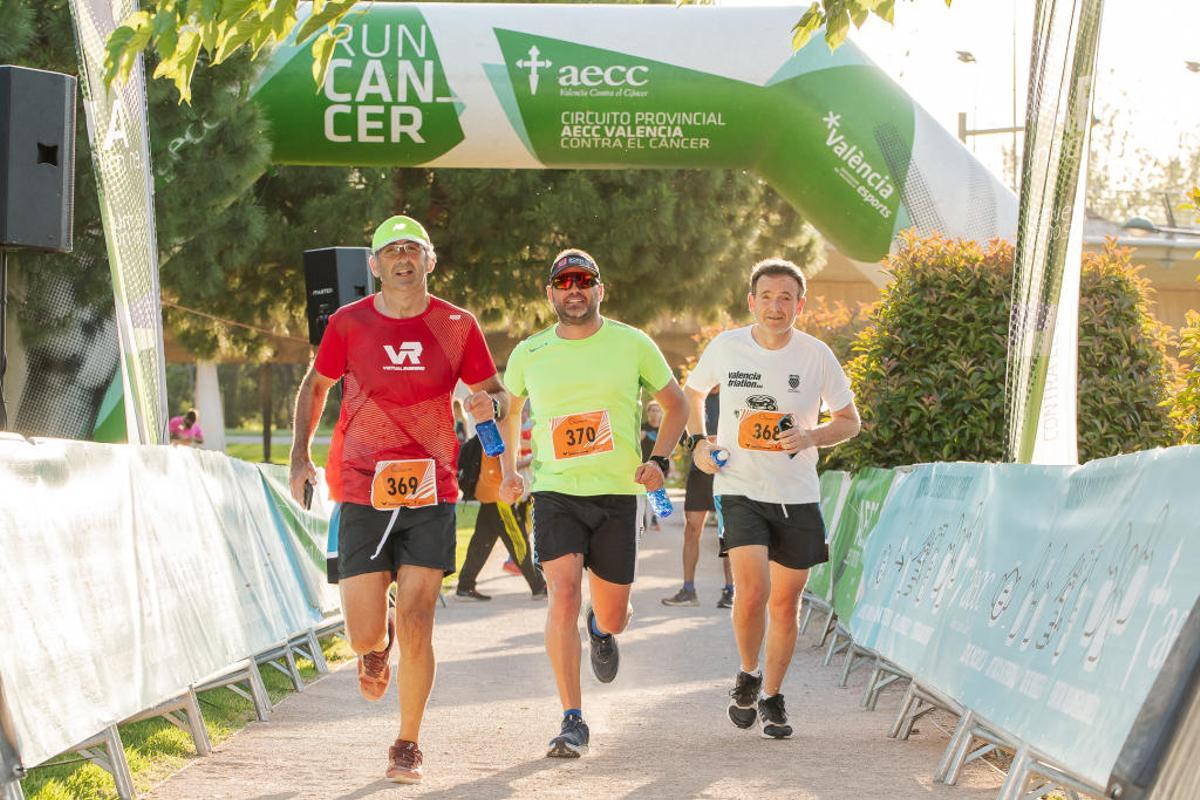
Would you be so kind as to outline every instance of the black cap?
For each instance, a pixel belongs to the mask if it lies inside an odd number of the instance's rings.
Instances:
[[[552,265],[549,275],[551,280],[561,273],[569,271],[580,270],[588,273],[597,278],[600,276],[599,268],[591,258],[581,253],[574,252],[561,255]]]

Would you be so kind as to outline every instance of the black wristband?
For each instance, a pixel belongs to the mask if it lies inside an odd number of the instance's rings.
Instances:
[[[688,440],[689,451],[693,451],[699,442],[708,438],[705,434],[692,434]]]
[[[495,396],[489,394],[489,399],[491,400],[492,404],[494,419],[499,421],[501,418],[501,405]]]
[[[646,461],[656,464],[660,469],[664,477],[668,474],[670,466],[670,462],[668,458],[664,456],[652,455]]]

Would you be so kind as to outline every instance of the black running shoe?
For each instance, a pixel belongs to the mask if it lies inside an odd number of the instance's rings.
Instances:
[[[734,603],[734,594],[732,590],[727,589],[723,589],[721,593],[720,598],[717,604],[717,608],[732,608]]]
[[[661,600],[662,604],[668,606],[698,606],[698,600],[696,591],[692,589],[681,588],[675,595]]]
[[[586,621],[590,645],[590,661],[595,677],[602,683],[610,683],[615,679],[619,666],[619,650],[615,635],[598,636],[593,633],[594,612],[589,605]]]
[[[784,739],[792,737],[793,729],[789,724],[782,693],[761,699],[758,704],[758,713],[762,724],[761,733],[764,738]]]
[[[577,758],[586,753],[588,749],[589,737],[589,728],[579,715],[571,714],[563,718],[560,734],[550,741],[547,757],[556,758]]]
[[[728,707],[728,716],[735,726],[742,729],[750,729],[754,724],[758,715],[757,704],[762,684],[761,674],[755,675],[739,671],[734,689],[729,692],[731,701]]]

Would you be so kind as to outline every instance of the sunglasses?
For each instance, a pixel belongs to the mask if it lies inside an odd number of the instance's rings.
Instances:
[[[424,247],[416,242],[408,241],[402,241],[389,244],[378,251],[378,255],[384,255],[390,257],[397,257],[401,255],[416,255],[424,252]]]
[[[592,275],[585,273],[569,273],[551,278],[550,284],[554,289],[561,290],[566,290],[576,286],[581,289],[588,289],[592,288],[600,283],[599,279]]]

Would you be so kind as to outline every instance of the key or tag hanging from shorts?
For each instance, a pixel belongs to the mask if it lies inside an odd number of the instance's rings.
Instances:
[[[378,462],[371,486],[371,505],[378,510],[391,510],[401,508],[416,508],[434,505],[438,502],[436,488],[436,467],[433,459],[414,459],[385,461]]]
[[[783,448],[779,441],[778,426],[780,419],[788,415],[780,412],[743,410],[738,427],[738,444],[741,449],[749,450],[775,452],[781,452]]]
[[[614,450],[612,430],[607,410],[594,411],[555,417],[550,421],[555,460],[574,458]]]

